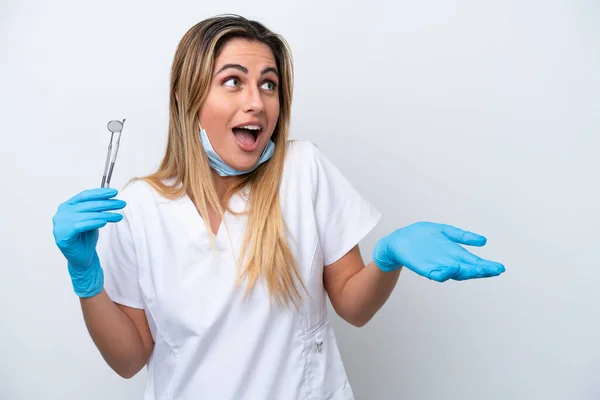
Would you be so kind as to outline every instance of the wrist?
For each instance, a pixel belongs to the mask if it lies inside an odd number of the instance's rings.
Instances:
[[[76,268],[71,265],[71,263],[68,263],[68,270],[71,278],[73,289],[78,296],[82,298],[94,297],[102,291],[104,284],[104,275],[97,254],[94,254],[94,258],[90,267],[83,269]]]
[[[388,272],[396,270],[402,267],[402,264],[400,263],[393,257],[388,248],[388,241],[386,236],[378,241],[374,248],[372,256],[374,264],[381,270],[385,272]]]

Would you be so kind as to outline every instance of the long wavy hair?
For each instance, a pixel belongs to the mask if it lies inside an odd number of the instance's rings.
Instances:
[[[220,15],[200,22],[187,31],[178,45],[172,65],[170,87],[170,113],[166,153],[157,171],[140,179],[148,183],[164,197],[174,199],[187,195],[195,205],[205,224],[214,248],[214,235],[210,226],[208,210],[210,206],[223,217],[225,211],[233,212],[227,206],[231,196],[249,186],[248,224],[238,262],[238,284],[246,280],[246,299],[258,279],[265,279],[272,300],[285,305],[292,303],[297,306],[301,299],[298,282],[306,289],[299,274],[295,259],[286,239],[286,229],[280,206],[279,191],[289,134],[293,81],[293,68],[291,52],[284,38],[272,32],[260,23],[235,15]],[[215,61],[226,42],[235,38],[241,38],[266,44],[272,50],[280,77],[279,93],[280,113],[272,138],[275,144],[275,150],[272,158],[250,173],[236,177],[221,204],[217,195],[208,161],[199,137],[199,113],[208,94],[214,70]]]

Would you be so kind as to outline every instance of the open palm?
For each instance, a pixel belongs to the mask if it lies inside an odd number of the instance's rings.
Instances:
[[[460,244],[480,247],[486,245],[487,239],[483,236],[448,225],[426,222],[419,222],[393,232],[379,241],[374,251],[374,261],[383,270],[391,270],[404,266],[420,275],[436,281],[442,282],[449,279],[463,280],[496,276],[504,272],[505,268],[502,264],[492,261],[485,260],[469,252]]]

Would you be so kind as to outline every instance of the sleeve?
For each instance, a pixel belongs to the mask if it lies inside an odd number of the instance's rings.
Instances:
[[[381,218],[381,213],[360,194],[342,174],[339,169],[328,160],[315,144],[311,144],[314,162],[312,174],[313,201],[319,239],[323,254],[324,266],[329,265],[339,260],[355,246],[374,228]]]
[[[115,302],[132,308],[145,309],[138,278],[138,268],[131,226],[131,217],[128,209],[131,205],[130,200],[118,195],[117,198],[121,198],[128,203],[122,210],[110,211],[123,214],[123,219],[119,222],[107,224],[99,230],[99,238],[96,248],[104,274],[104,288],[110,298]]]

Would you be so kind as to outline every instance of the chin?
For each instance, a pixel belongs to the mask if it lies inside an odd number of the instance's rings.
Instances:
[[[226,161],[226,163],[235,169],[239,171],[243,171],[248,170],[254,167],[258,161],[259,158],[254,155],[244,154],[246,155],[240,154],[242,155],[236,155],[230,162]]]
[[[235,140],[234,147],[231,152],[228,152],[231,156],[229,160],[224,160],[228,165],[237,170],[248,170],[254,167],[259,160],[266,147],[266,143],[257,143],[257,145],[252,151],[248,151],[241,146]]]

